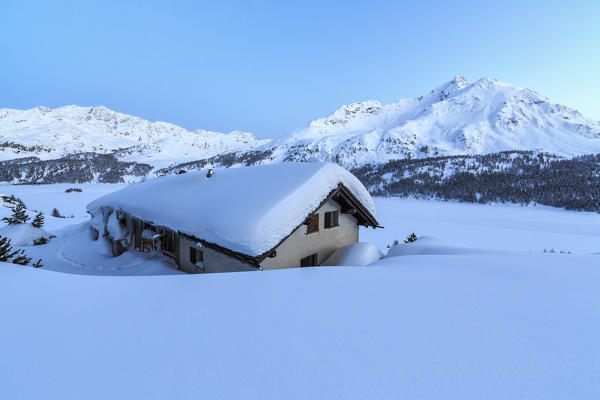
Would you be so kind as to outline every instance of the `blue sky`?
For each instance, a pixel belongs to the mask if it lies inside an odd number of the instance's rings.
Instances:
[[[233,1],[132,1],[110,2],[21,1],[3,0],[0,15],[0,107],[29,108],[38,105],[56,107],[69,104],[90,105],[101,104],[118,111],[177,124],[189,129],[248,130],[260,137],[277,137],[329,112],[343,104],[369,99],[390,102],[403,97],[415,97],[461,73],[471,82],[487,75],[534,90],[600,121],[600,2],[517,1],[485,2],[478,1],[428,2],[343,1],[261,2]]]

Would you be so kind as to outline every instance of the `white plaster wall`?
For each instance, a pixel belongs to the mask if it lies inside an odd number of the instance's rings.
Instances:
[[[203,254],[205,272],[209,273],[218,272],[253,271],[257,269],[249,265],[236,258],[227,255],[207,247],[202,248]],[[189,259],[190,247],[195,247],[196,241],[181,235],[179,237],[179,249],[180,255],[179,259],[180,263],[180,270],[190,273],[197,273],[202,271],[198,271],[195,265],[191,264]]]
[[[276,249],[277,255],[273,258],[267,257],[261,264],[264,270],[273,269],[299,267],[301,259],[314,253],[318,253],[318,265],[323,262],[336,250],[345,245],[358,242],[359,228],[357,224],[357,220],[352,216],[348,214],[342,214],[339,206],[334,200],[330,200],[315,212],[319,214],[319,231],[313,233],[307,234],[307,226],[302,225],[298,228]],[[340,211],[339,218],[339,226],[327,229],[324,228],[324,213],[330,211],[336,210]]]

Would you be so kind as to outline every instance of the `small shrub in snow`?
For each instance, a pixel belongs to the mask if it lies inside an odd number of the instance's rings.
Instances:
[[[39,268],[43,266],[44,265],[40,262],[43,260],[39,259],[36,263],[32,264],[32,267],[37,268]]]
[[[400,242],[396,239],[395,241],[394,239],[393,245],[398,245],[399,243]]]
[[[22,203],[17,203],[17,205],[13,208],[11,216],[2,218],[2,221],[6,222],[10,225],[26,223],[29,219],[28,214],[27,216],[26,210]]]
[[[51,215],[54,217],[59,218],[65,218],[64,216],[60,214],[60,212],[56,209],[58,208],[53,208]]]
[[[418,240],[418,238],[415,233],[411,233],[404,241],[404,243],[410,243],[414,242]]]
[[[12,259],[12,263],[22,265],[28,265],[30,262],[32,258],[31,257],[27,257],[23,250],[20,250],[16,256]]]
[[[35,239],[33,242],[34,247],[35,246],[47,244],[49,241],[49,239],[45,237],[40,237],[39,239]]]
[[[39,212],[35,217],[31,224],[32,224],[33,227],[39,228],[43,227],[44,223],[44,217],[45,219],[43,212]]]
[[[67,193],[76,192],[82,192],[82,189],[80,188],[74,188],[70,187],[72,188],[68,188],[64,191]]]

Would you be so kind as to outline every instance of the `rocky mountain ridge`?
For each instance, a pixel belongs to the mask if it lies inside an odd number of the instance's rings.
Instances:
[[[236,131],[227,134],[202,130],[190,131],[176,125],[165,122],[150,122],[142,118],[116,112],[102,106],[84,107],[71,105],[54,109],[40,106],[27,110],[0,109],[0,161],[24,157],[37,157],[43,160],[55,159],[78,153],[114,154],[121,161],[150,163],[155,166],[168,165],[178,160],[212,156],[225,152],[242,151],[262,145],[268,141],[258,139],[251,133]]]

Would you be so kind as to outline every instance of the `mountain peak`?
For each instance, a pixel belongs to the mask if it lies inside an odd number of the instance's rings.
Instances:
[[[463,75],[459,74],[457,75],[455,75],[455,76],[449,83],[457,86],[462,88],[467,86],[469,83]]]
[[[435,102],[442,101],[446,99],[456,92],[468,86],[469,84],[465,77],[459,74],[454,77],[453,79],[439,86],[432,90],[426,96],[421,96],[416,100],[420,101],[427,100],[432,100]]]
[[[301,160],[316,156],[323,160],[333,159],[347,167],[351,167],[397,159],[469,154],[483,154],[515,150],[544,150],[554,154],[571,155],[600,152],[600,123],[587,119],[576,111],[552,102],[532,91],[491,78],[482,78],[470,84],[461,74],[416,99],[405,99],[389,104],[369,101],[345,105],[327,117],[315,120],[277,142],[284,148],[293,149],[287,153],[286,159]],[[301,153],[301,148],[306,148],[305,153]]]
[[[470,84],[463,75],[457,74],[459,75],[455,75],[453,79],[435,89],[440,89],[446,92],[451,93],[458,90],[462,89],[466,87]]]

